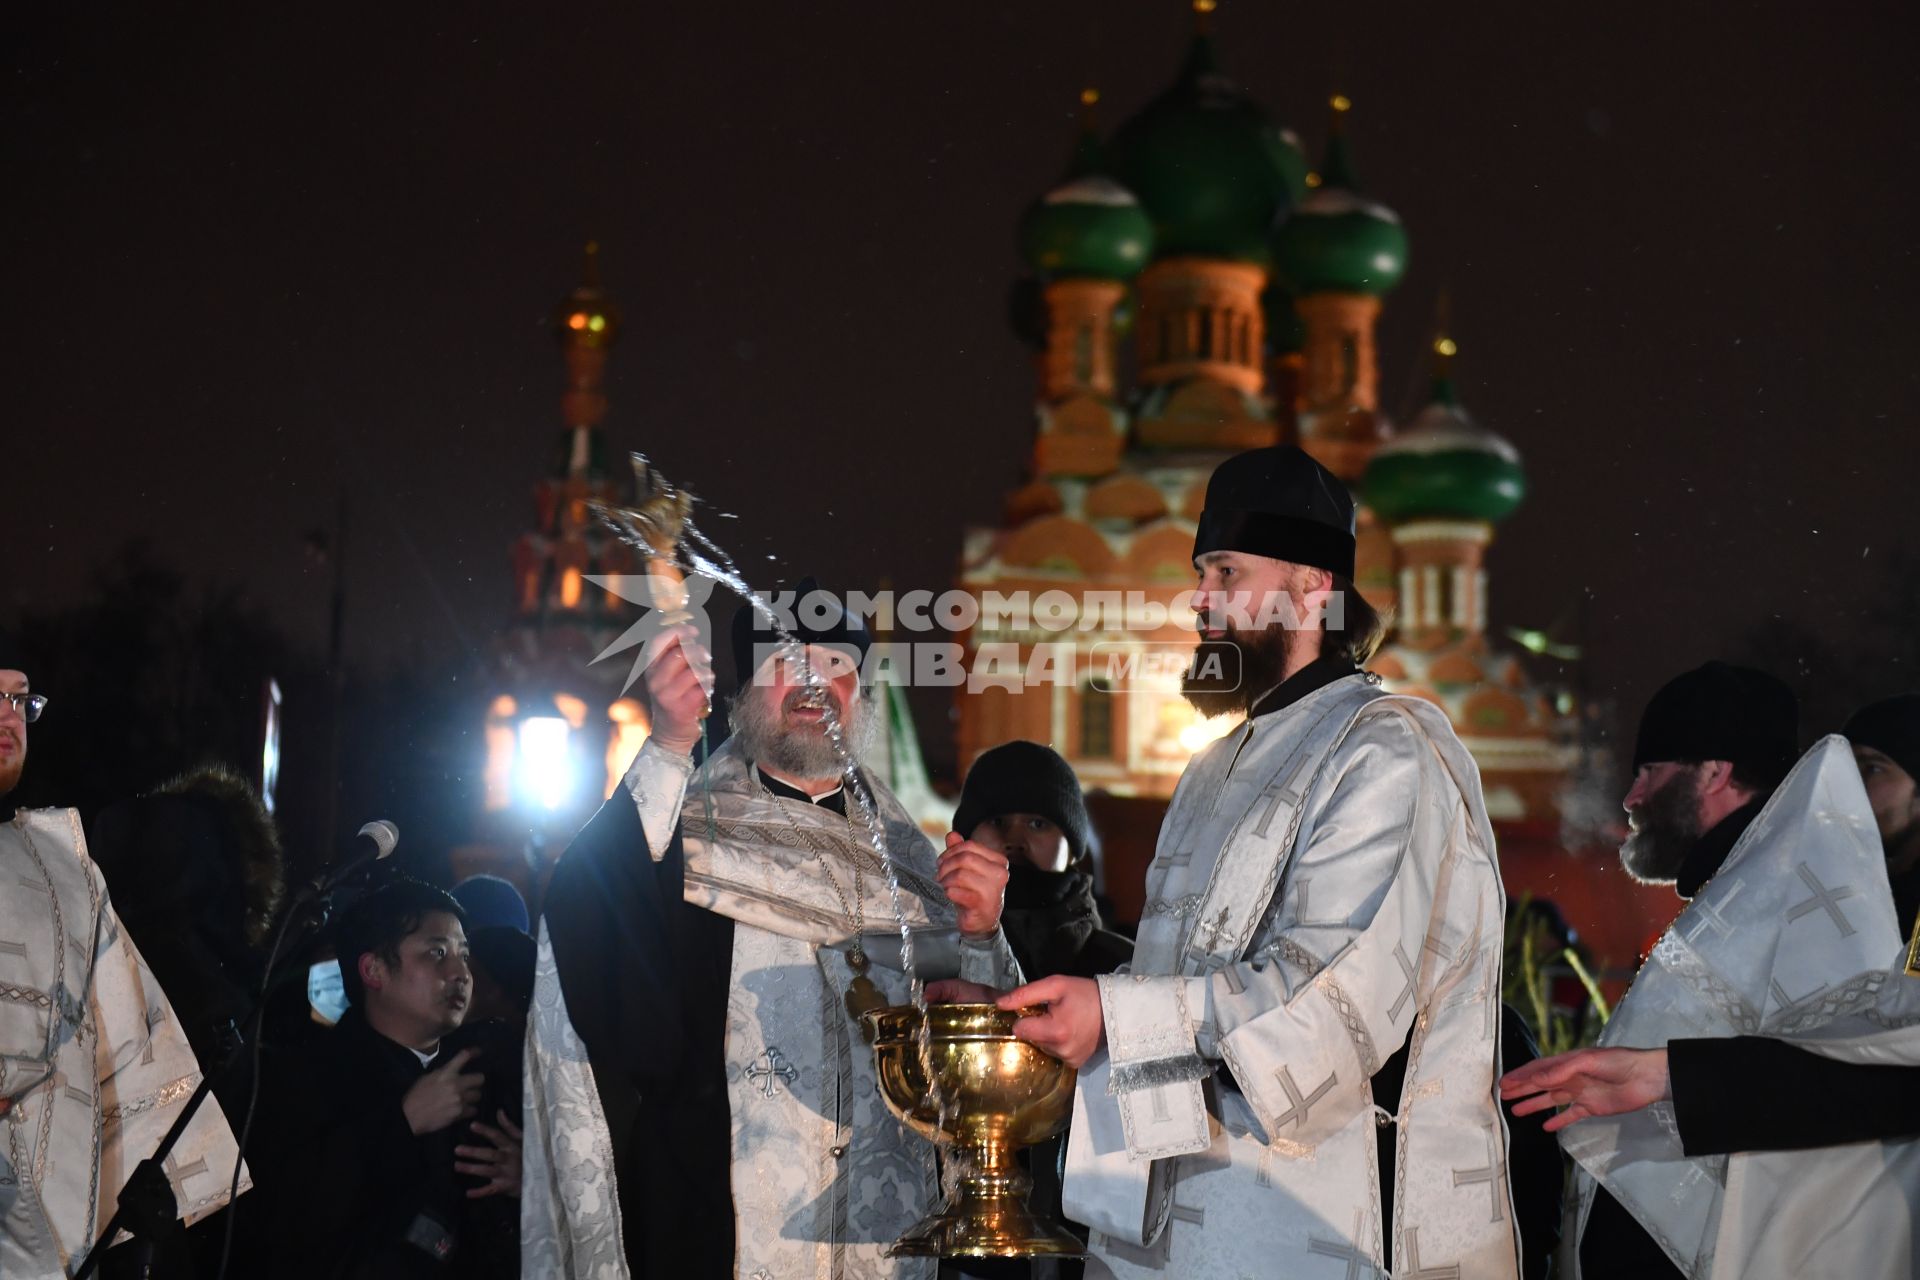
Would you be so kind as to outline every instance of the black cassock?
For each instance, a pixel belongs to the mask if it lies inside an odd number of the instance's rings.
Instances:
[[[637,806],[621,787],[578,834],[556,866],[545,897],[544,916],[570,1021],[588,1053],[613,1145],[623,1240],[629,1267],[635,1278],[671,1277],[695,1280],[733,1275],[734,1225],[730,1188],[731,1130],[724,1053],[733,939],[733,920],[684,902],[684,857],[678,825],[660,862],[651,858]]]

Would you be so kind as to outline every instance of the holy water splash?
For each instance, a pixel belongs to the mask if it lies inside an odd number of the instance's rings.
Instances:
[[[914,957],[913,936],[902,902],[902,893],[887,846],[877,804],[861,771],[826,680],[810,663],[801,663],[807,687],[819,695],[823,704],[822,723],[841,770],[845,789],[854,800],[862,826],[882,868],[901,941],[902,961],[912,1002],[920,1015],[916,1040],[921,1062],[939,1117],[937,1142],[949,1149],[942,1186],[950,1200],[958,1173],[953,1155],[958,1151],[945,1138],[945,1127],[954,1105],[939,1085],[932,1058],[930,1024],[924,987],[918,976]],[[746,601],[785,644],[797,650],[805,646],[749,586],[730,557],[689,520],[684,527],[682,548],[690,567],[727,587]]]

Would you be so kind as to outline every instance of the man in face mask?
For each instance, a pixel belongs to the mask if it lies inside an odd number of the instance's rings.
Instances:
[[[952,825],[956,834],[1009,857],[1010,873],[1002,925],[1026,976],[1033,978],[1062,973],[1086,978],[1112,972],[1132,956],[1131,940],[1103,927],[1095,897],[1090,825],[1080,784],[1065,759],[1038,742],[1012,741],[983,753],[969,769]]]

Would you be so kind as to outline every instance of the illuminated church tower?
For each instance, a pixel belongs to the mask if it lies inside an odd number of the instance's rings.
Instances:
[[[488,870],[523,882],[538,881],[545,867],[528,858],[529,840],[551,857],[610,791],[643,742],[649,727],[641,689],[622,693],[630,661],[593,661],[636,617],[636,607],[596,581],[639,571],[636,555],[597,521],[591,503],[624,498],[631,476],[625,453],[610,449],[603,424],[609,409],[604,387],[607,358],[621,331],[621,311],[599,283],[598,244],[587,245],[581,283],[557,306],[551,323],[565,363],[560,426],[551,439],[546,466],[533,486],[534,522],[512,545],[512,610],[495,643],[494,694],[486,711],[484,793],[480,845],[455,852],[456,875]]]

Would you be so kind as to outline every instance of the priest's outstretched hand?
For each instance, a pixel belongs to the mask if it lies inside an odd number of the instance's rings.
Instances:
[[[980,937],[992,935],[999,924],[1009,872],[1009,862],[1006,856],[950,831],[946,838],[947,847],[939,857],[936,870],[937,880],[958,911],[958,926],[963,935]]]
[[[645,682],[654,717],[651,736],[661,746],[682,755],[689,754],[700,738],[701,722],[711,710],[711,695],[714,685],[711,658],[699,641],[697,629],[689,623],[664,629],[647,642]]]
[[[1040,979],[999,996],[996,1002],[1004,1010],[1046,1005],[1045,1012],[1018,1020],[1013,1033],[1078,1070],[1100,1046],[1104,1037],[1104,1017],[1098,983],[1092,979],[1056,975]]]
[[[1523,1116],[1555,1107],[1566,1108],[1545,1120],[1544,1129],[1551,1133],[1583,1119],[1623,1114],[1671,1097],[1666,1049],[1589,1048],[1537,1060],[1506,1074],[1500,1081],[1501,1098],[1514,1102],[1513,1114]]]

